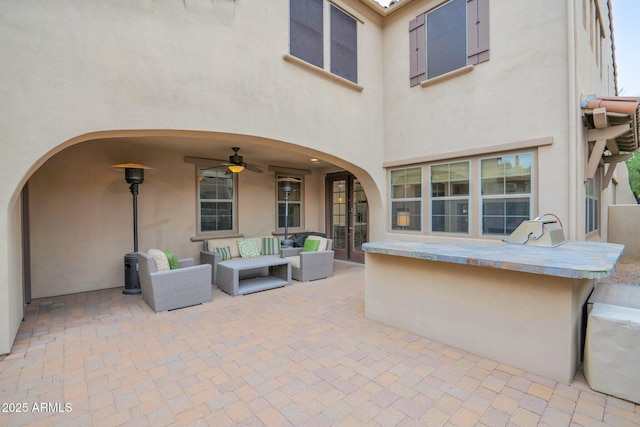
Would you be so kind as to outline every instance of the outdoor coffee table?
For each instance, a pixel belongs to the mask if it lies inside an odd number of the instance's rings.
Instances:
[[[242,295],[285,286],[291,284],[291,265],[289,259],[269,256],[252,258],[239,258],[228,260],[218,263],[217,272],[216,285],[225,292],[233,296]]]

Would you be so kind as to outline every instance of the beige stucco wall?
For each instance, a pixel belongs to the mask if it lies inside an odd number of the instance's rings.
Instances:
[[[409,86],[408,21],[440,4],[438,0],[424,0],[412,2],[389,17],[385,24],[384,52],[385,134],[385,162],[395,167],[470,157],[471,153],[490,156],[508,147],[510,152],[539,138],[550,138],[553,142],[537,148],[537,174],[534,182],[535,214],[554,213],[562,219],[567,239],[584,240],[584,174],[587,151],[586,133],[582,121],[580,101],[586,95],[615,96],[615,86],[613,81],[611,45],[603,38],[600,54],[600,61],[596,63],[596,53],[589,41],[590,29],[582,24],[583,1],[559,2],[555,1],[529,2],[515,6],[509,2],[491,2],[490,17],[490,60],[474,67],[472,72],[424,88]],[[600,231],[589,239],[607,241],[607,215],[604,211]],[[615,199],[612,186],[604,190],[601,200],[603,206]],[[600,4],[605,31],[609,31],[608,13],[605,2]],[[409,233],[409,238],[424,238],[425,233]],[[395,237],[406,238],[407,234],[391,233]],[[472,225],[477,233],[479,225],[476,221]]]
[[[447,155],[466,158],[470,152],[494,154],[505,145],[510,145],[512,150],[522,143],[538,138],[551,138],[554,143],[537,149],[537,157],[541,172],[535,177],[534,190],[537,197],[537,213],[553,212],[568,222],[568,187],[555,185],[560,180],[566,183],[568,155],[567,142],[568,134],[567,77],[566,10],[562,2],[546,2],[544,8],[538,3],[520,4],[516,7],[508,2],[492,2],[490,12],[491,25],[490,60],[479,64],[471,72],[425,88],[409,86],[407,22],[413,17],[432,8],[438,1],[418,1],[404,8],[385,28],[384,56],[398,59],[385,62],[385,161],[400,161],[404,159],[409,163],[422,156],[440,156],[439,161],[447,161]],[[479,226],[477,221],[471,224],[477,234]],[[516,36],[523,31],[528,32],[526,37]],[[407,77],[398,80],[397,75]]]
[[[382,168],[382,83],[381,32],[376,15],[357,0],[340,1],[366,22],[358,24],[359,83],[364,91],[351,90],[283,60],[288,50],[288,1],[240,2],[225,0],[186,0],[113,2],[93,1],[76,2],[7,0],[0,9],[0,40],[5,58],[12,58],[0,70],[0,109],[11,114],[0,114],[3,154],[0,158],[0,206],[0,241],[4,242],[0,254],[0,295],[10,296],[1,299],[0,354],[8,352],[22,315],[22,306],[19,216],[14,203],[24,183],[53,155],[76,143],[91,140],[91,132],[164,129],[209,131],[255,136],[321,152],[336,165],[353,171],[362,181],[374,206],[383,203],[378,188],[384,180]],[[71,292],[112,285],[119,280],[122,252],[130,250],[115,235],[129,232],[119,225],[113,236],[100,224],[95,232],[80,226],[69,241],[46,230],[45,223],[35,223],[38,232],[50,239],[34,245],[34,259],[43,262],[33,281],[39,296],[59,291],[60,285],[43,285],[43,278],[53,271],[61,281],[80,273],[89,282],[96,276],[88,264],[97,260],[94,252],[79,254],[77,250],[107,243],[104,253],[118,257],[104,262],[119,272],[104,273],[98,283],[73,283],[68,285]],[[178,253],[193,254],[195,245],[177,234],[192,235],[194,217],[185,208],[158,196],[162,190],[175,194],[181,185],[193,186],[190,165],[183,164],[176,153],[160,152],[138,157],[172,169],[171,175],[151,175],[141,187],[140,207],[153,216],[142,219],[141,246],[170,245]],[[77,196],[94,201],[86,218],[111,225],[118,219],[129,221],[130,195],[122,177],[102,170],[113,158],[93,157],[91,166],[80,168],[95,178],[95,185],[80,184]],[[70,219],[78,219],[69,208],[38,193],[47,189],[36,185],[34,197],[42,197],[66,223],[65,231],[73,228]],[[49,178],[65,187],[70,185],[73,176],[58,172],[45,176],[46,168],[33,181]],[[44,252],[58,250],[70,269],[55,266]],[[371,235],[381,239],[384,230],[383,219],[371,217]],[[184,206],[193,210],[192,190],[184,195]],[[246,234],[267,231],[266,225],[248,229]],[[71,191],[58,195],[67,202],[74,198]],[[114,162],[131,161],[131,155],[118,157]],[[177,209],[178,222],[166,212]],[[94,191],[101,190],[102,199],[96,200]],[[88,155],[69,151],[69,157]],[[362,156],[362,147],[367,147],[367,156]]]
[[[579,364],[582,324],[582,308],[596,281],[588,279],[580,280],[506,270],[372,253],[366,253],[366,266],[365,314],[368,318],[410,331],[422,336],[565,383],[570,383]]]
[[[613,243],[625,244],[624,258],[635,260],[640,260],[640,205],[636,204],[619,204],[621,205],[610,206],[608,210],[609,216],[609,241]]]

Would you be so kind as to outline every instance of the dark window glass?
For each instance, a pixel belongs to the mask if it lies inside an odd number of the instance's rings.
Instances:
[[[233,230],[234,201],[233,188],[233,175],[228,175],[225,171],[202,168],[198,170],[199,192],[200,214],[200,232],[228,231]]]
[[[483,216],[482,220],[483,228],[483,234],[504,235],[509,235],[524,221],[529,219],[530,205],[530,201],[528,198],[524,199],[516,198],[518,199],[501,199],[495,200],[485,199],[483,203]]]
[[[323,0],[290,0],[290,54],[321,68],[323,67]]]
[[[427,52],[427,78],[432,78],[463,67],[467,65],[466,0],[453,0],[427,14],[426,32]]]
[[[356,20],[339,9],[331,5],[330,25],[331,31],[331,72],[353,82],[357,82],[357,31]]]

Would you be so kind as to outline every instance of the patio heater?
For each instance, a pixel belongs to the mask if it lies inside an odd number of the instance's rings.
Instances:
[[[290,178],[280,178],[275,181],[282,184],[282,190],[284,191],[285,205],[285,229],[284,238],[280,245],[289,247],[293,246],[293,241],[288,238],[288,220],[289,214],[288,203],[290,194],[293,189],[293,182],[298,182],[296,183],[302,182],[298,179],[288,177]]]
[[[134,252],[125,254],[124,259],[124,267],[125,281],[123,294],[128,295],[135,295],[141,293],[138,272],[138,265],[136,252],[138,252],[138,232],[137,209],[137,204],[138,186],[144,182],[144,169],[153,169],[145,165],[130,163],[126,163],[111,166],[120,169],[124,169],[126,182],[131,185],[129,188],[133,198],[133,230]]]

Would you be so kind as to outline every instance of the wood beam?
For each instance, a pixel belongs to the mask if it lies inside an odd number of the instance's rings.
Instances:
[[[594,141],[614,139],[628,131],[631,130],[631,124],[623,124],[600,129],[588,129],[588,141],[590,142]]]
[[[595,127],[598,129],[602,129],[608,127],[608,123],[607,112],[606,108],[597,108],[592,111],[592,114]]]
[[[606,140],[597,140],[589,156],[586,172],[585,182],[589,179],[593,178],[597,169],[603,154],[606,147]]]
[[[618,163],[624,161],[625,161],[633,156],[633,153],[625,153],[627,154],[623,154],[607,156],[603,157],[604,163]]]
[[[628,154],[608,156],[604,157],[604,164],[609,163],[609,167],[607,169],[604,179],[602,183],[602,190],[606,189],[609,185],[611,181],[617,164],[626,160],[631,157],[632,157],[632,153],[628,153]]]
[[[620,153],[619,146],[616,140],[612,139],[613,140],[608,140],[606,145],[608,150],[613,154],[615,154],[616,155]]]

